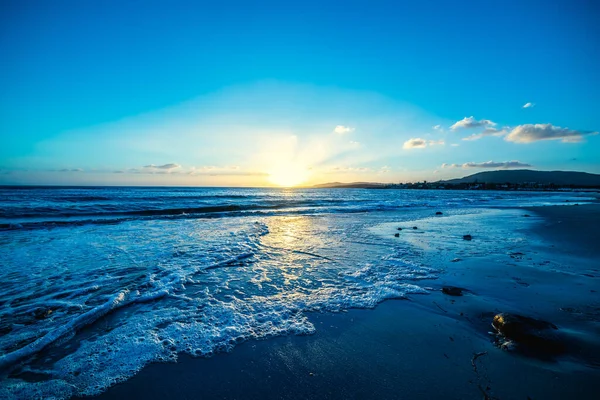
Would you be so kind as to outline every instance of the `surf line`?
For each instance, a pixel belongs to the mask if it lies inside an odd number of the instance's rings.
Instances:
[[[0,356],[0,370],[6,368],[22,359],[32,355],[40,351],[52,343],[69,333],[75,332],[83,327],[91,324],[103,316],[116,310],[135,303],[142,303],[156,300],[169,294],[168,290],[164,289],[149,294],[128,299],[126,299],[129,292],[128,290],[120,292],[107,302],[79,316],[58,328],[48,333],[31,343],[19,349],[7,354]]]

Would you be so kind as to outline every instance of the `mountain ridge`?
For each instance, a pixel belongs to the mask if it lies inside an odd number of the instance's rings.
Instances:
[[[593,174],[584,172],[572,171],[543,171],[523,169],[517,170],[504,170],[484,171],[469,175],[462,178],[451,179],[442,182],[449,184],[472,183],[478,182],[481,183],[488,183],[501,184],[506,183],[519,184],[534,183],[543,184],[586,186],[600,186],[600,174]]]
[[[484,171],[458,178],[433,182],[431,183],[454,185],[474,183],[499,184],[527,184],[532,183],[544,185],[594,187],[600,186],[600,174],[596,174],[576,171],[544,171],[525,169],[517,170],[504,170]],[[311,186],[314,188],[383,188],[393,184],[370,182],[355,182],[349,183],[331,182]]]

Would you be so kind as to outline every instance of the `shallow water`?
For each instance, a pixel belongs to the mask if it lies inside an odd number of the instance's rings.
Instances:
[[[441,251],[461,243],[463,226],[476,237],[493,219],[497,229],[469,252],[512,251],[519,246],[519,237],[497,221],[497,213],[489,208],[585,202],[586,198],[569,193],[542,193],[364,190],[192,189],[187,188],[0,188],[0,306],[0,344],[0,397],[59,397],[98,394],[115,383],[128,379],[150,362],[173,362],[183,352],[198,357],[229,350],[242,341],[291,334],[311,334],[316,330],[305,314],[312,311],[338,311],[354,308],[370,308],[387,299],[427,293],[428,282],[438,277],[443,263],[434,257],[421,257],[421,251],[433,247]],[[406,226],[401,240],[395,239],[396,225],[429,218],[436,222],[428,230],[427,223],[415,231]],[[445,211],[443,217],[433,217],[437,210]]]

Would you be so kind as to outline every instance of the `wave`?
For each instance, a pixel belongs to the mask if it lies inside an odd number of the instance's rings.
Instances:
[[[118,309],[132,304],[153,301],[168,295],[168,290],[159,290],[159,291],[128,299],[126,299],[128,291],[121,292],[105,303],[83,314],[82,314],[31,343],[19,349],[7,354],[0,356],[0,370],[4,369],[23,359],[39,352],[52,343],[69,334],[74,333],[83,327],[91,324],[103,316]]]
[[[268,215],[273,211],[295,214],[330,213],[360,213],[376,211],[389,211],[407,207],[420,207],[427,206],[427,204],[416,204],[399,206],[392,204],[382,204],[360,205],[353,202],[335,201],[314,201],[269,202],[271,204],[235,204],[195,207],[147,209],[120,211],[106,211],[62,212],[49,215],[45,213],[46,209],[39,213],[33,212],[10,217],[4,216],[5,222],[0,223],[0,230],[14,230],[78,226],[91,224],[98,225],[110,225],[140,219],[187,219],[253,215]]]
[[[237,204],[215,205],[192,207],[162,208],[129,210],[123,211],[102,209],[97,211],[91,210],[85,210],[80,211],[73,209],[50,207],[43,207],[27,209],[22,212],[14,212],[11,214],[4,212],[0,216],[8,219],[25,218],[61,217],[65,218],[78,217],[145,216],[176,215],[189,214],[225,212],[262,209],[277,209],[287,207],[292,207],[305,204],[309,204],[309,202],[285,202],[266,205],[250,204]],[[115,206],[109,206],[109,208],[115,208]]]

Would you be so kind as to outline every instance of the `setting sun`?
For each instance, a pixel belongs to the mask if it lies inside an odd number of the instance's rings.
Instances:
[[[292,187],[303,183],[309,178],[309,172],[307,168],[301,165],[293,163],[280,164],[269,172],[269,180],[274,184],[285,187]]]

